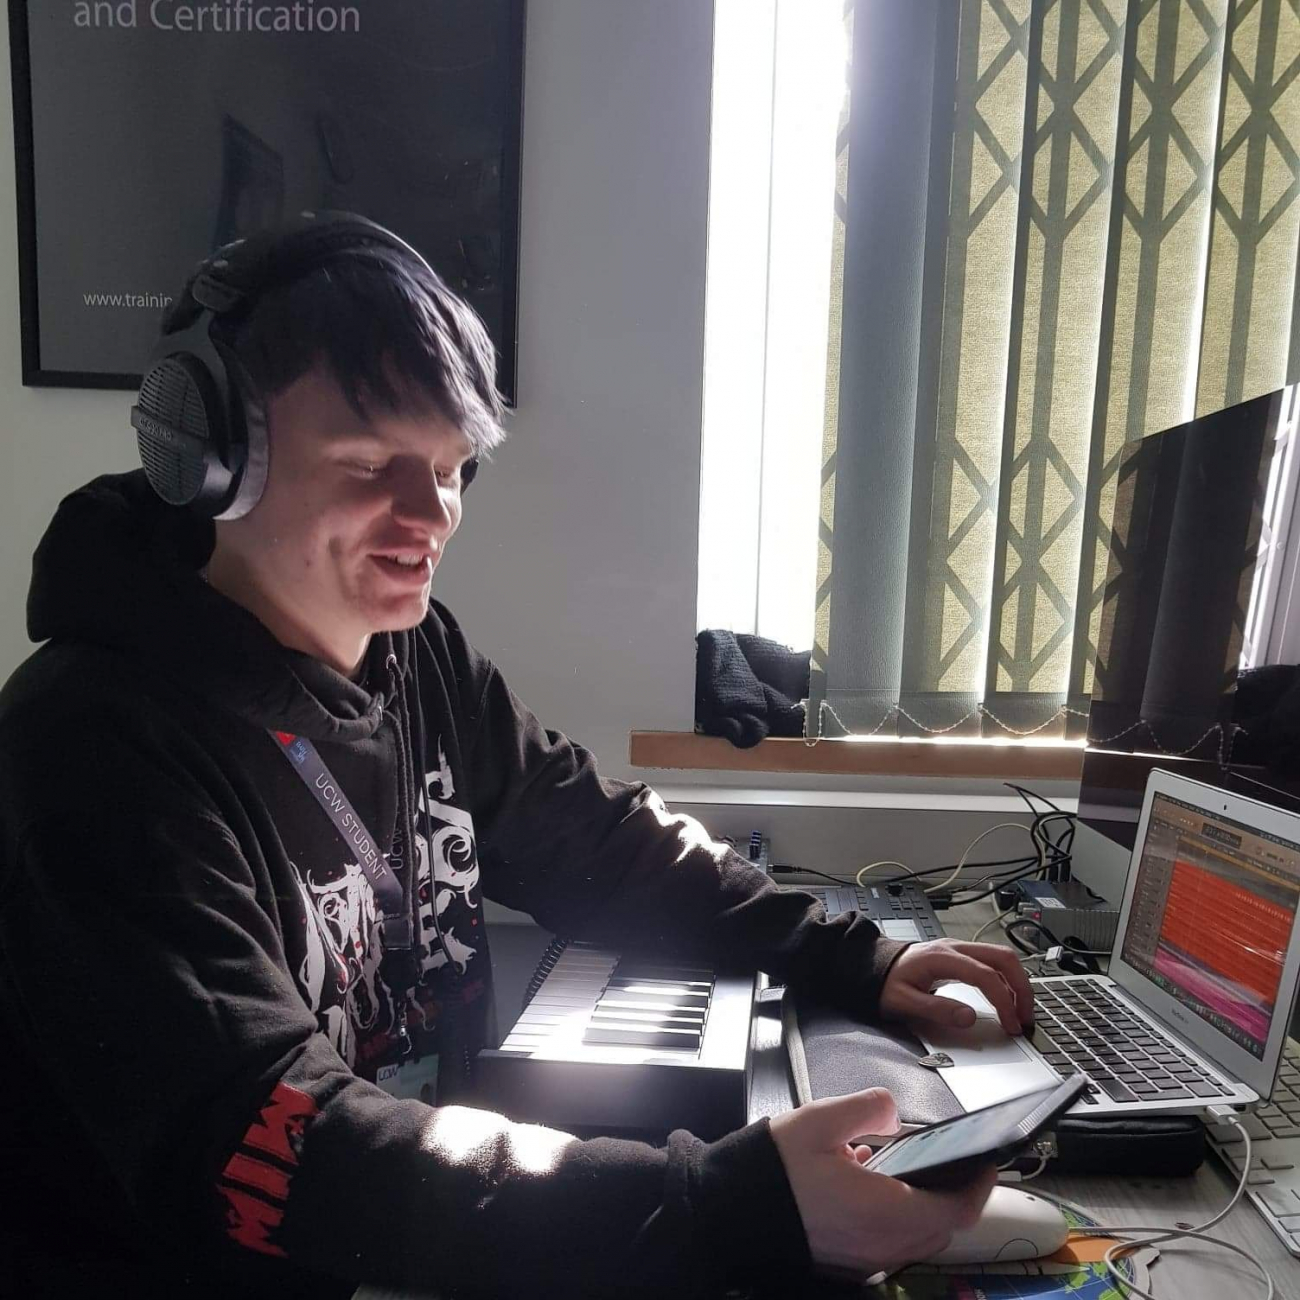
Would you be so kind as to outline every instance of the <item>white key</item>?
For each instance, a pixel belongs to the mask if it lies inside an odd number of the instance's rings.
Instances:
[[[1274,1187],[1272,1188],[1262,1188],[1255,1193],[1264,1204],[1275,1214],[1279,1216],[1300,1214],[1300,1200],[1292,1190]]]
[[[1284,1157],[1266,1155],[1262,1157],[1260,1162],[1265,1169],[1277,1172],[1294,1169],[1294,1163]]]
[[[1256,1172],[1249,1174],[1246,1181],[1248,1186],[1256,1186],[1273,1185],[1276,1181],[1271,1175],[1263,1172]]]

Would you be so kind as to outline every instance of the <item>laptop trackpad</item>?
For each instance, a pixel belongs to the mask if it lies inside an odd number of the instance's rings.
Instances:
[[[1059,1081],[1058,1076],[1029,1045],[1019,1038],[1012,1038],[1003,1029],[992,1006],[978,989],[970,985],[953,983],[935,989],[936,994],[964,1002],[976,1011],[976,1023],[968,1028],[914,1027],[913,1031],[931,1052],[942,1051],[953,1060],[953,1065],[939,1070],[939,1075],[966,1111],[986,1106]]]

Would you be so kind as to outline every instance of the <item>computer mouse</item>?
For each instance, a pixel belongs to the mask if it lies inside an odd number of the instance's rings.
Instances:
[[[1023,1261],[1053,1254],[1064,1245],[1069,1234],[1069,1228],[1060,1210],[1050,1202],[1019,1189],[999,1184],[994,1187],[976,1224],[955,1234],[946,1248],[920,1262],[947,1265]]]

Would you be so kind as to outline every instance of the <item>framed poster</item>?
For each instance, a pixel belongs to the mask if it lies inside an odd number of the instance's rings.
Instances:
[[[514,401],[524,0],[10,0],[24,385],[134,389],[157,338],[160,313],[195,264],[218,246],[304,210],[345,209],[378,221],[412,244],[482,316],[498,350],[498,384]]]

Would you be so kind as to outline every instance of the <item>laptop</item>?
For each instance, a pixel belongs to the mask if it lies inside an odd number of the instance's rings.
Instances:
[[[969,1111],[1046,1085],[1072,1072],[1086,1073],[1092,1086],[1072,1108],[1074,1114],[1194,1113],[1212,1105],[1251,1106],[1272,1092],[1300,978],[1300,815],[1158,769],[1149,775],[1107,976],[1035,977],[1036,1027],[1033,1039],[1008,1037],[982,993],[971,985],[951,983],[935,991],[975,1007],[977,1022],[969,1029],[925,1029],[919,1034],[959,1103]]]

